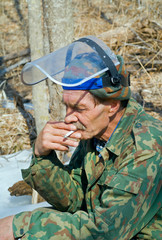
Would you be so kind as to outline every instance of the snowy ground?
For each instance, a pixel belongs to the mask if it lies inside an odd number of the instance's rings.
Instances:
[[[22,211],[31,210],[35,208],[45,206],[50,206],[45,202],[37,204],[31,204],[31,196],[21,196],[17,197],[13,196],[10,196],[8,189],[10,187],[15,183],[20,180],[22,180],[21,171],[21,169],[29,168],[28,167],[30,163],[32,152],[32,150],[25,150],[18,152],[11,155],[1,155],[0,158],[0,183],[1,187],[0,192],[0,218],[2,218]]]

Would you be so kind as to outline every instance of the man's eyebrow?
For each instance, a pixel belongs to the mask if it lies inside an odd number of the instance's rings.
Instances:
[[[70,102],[69,106],[73,108],[81,107],[85,107],[85,104],[81,103],[81,105],[78,101],[78,103],[72,104]],[[63,105],[64,104],[66,106],[68,105],[64,102],[63,98],[61,101]]]

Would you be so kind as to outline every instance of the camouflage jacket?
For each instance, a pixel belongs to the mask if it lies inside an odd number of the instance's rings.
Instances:
[[[14,237],[19,237],[23,236],[22,239],[42,240],[65,239],[105,240],[144,239],[162,239],[162,232],[161,205],[162,195],[160,190],[161,168],[161,122],[146,114],[142,107],[137,102],[131,98],[121,121],[111,139],[101,151],[99,156],[94,147],[93,140],[81,141],[73,155],[69,165],[65,166],[59,161],[54,150],[47,156],[38,158],[34,155],[30,167],[22,172],[24,180],[39,192],[54,208],[43,208],[37,209],[31,212],[25,212],[15,215],[13,222]]]

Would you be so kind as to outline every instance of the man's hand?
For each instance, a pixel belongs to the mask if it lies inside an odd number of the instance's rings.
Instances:
[[[0,240],[13,240],[15,239],[13,233],[12,225],[13,217],[15,216],[11,216],[1,219],[0,220]]]
[[[70,138],[64,138],[64,137],[68,132],[72,130],[75,131],[77,130],[77,127],[75,125],[71,124],[67,124],[63,122],[55,122],[49,121],[45,126],[37,138],[35,144],[35,153],[37,156],[48,155],[51,151],[52,150],[66,151],[68,150],[68,146],[77,147],[78,145],[78,141],[81,137],[81,134],[78,132],[74,132],[74,133],[70,135]]]

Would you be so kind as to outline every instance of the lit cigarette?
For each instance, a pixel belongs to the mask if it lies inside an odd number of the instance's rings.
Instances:
[[[70,131],[66,134],[65,133],[64,138],[68,138],[74,131],[72,131],[74,130]]]

